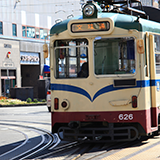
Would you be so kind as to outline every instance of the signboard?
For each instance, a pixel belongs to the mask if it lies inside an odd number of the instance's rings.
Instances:
[[[40,61],[39,63],[40,60],[39,53],[35,53],[25,52],[20,52],[20,63],[23,64],[29,64],[34,65],[32,64],[39,65]]]
[[[12,45],[10,44],[4,44],[4,48],[12,48]]]
[[[3,62],[3,67],[14,67],[14,64],[12,63]]]
[[[75,23],[71,24],[71,32],[73,33],[86,32],[105,31],[109,31],[110,29],[110,22],[106,21],[104,22],[89,22],[79,23]]]
[[[10,68],[14,67],[14,64],[11,59],[7,58],[4,58],[6,59],[2,62],[2,66],[6,68]]]

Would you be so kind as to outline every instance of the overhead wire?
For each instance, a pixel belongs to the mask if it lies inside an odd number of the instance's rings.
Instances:
[[[63,5],[62,4],[62,3],[46,3],[38,4],[40,3],[35,4],[37,3],[33,4],[21,4],[21,2],[17,2],[19,3],[16,5],[21,6],[38,6],[51,5],[51,4],[56,6],[59,5],[57,6],[62,6],[64,5],[70,3],[72,3],[72,5],[76,5],[75,4],[75,1],[70,2],[68,1],[69,2],[64,2],[63,1]],[[0,7],[14,7],[15,4],[11,5],[0,5]],[[0,1],[1,3],[1,0]],[[16,3],[16,2],[15,1],[15,3]],[[73,3],[73,2],[74,2],[74,3]]]
[[[75,6],[74,5],[76,4],[72,3],[76,1],[69,1],[67,2],[63,2],[63,4],[61,3],[54,3],[56,2],[50,3],[44,3],[38,4],[40,3],[30,4],[21,4],[21,2],[18,2],[15,10],[14,8],[15,4],[11,5],[13,4],[9,5],[0,5],[0,9],[1,7],[4,8],[12,8],[12,10],[3,11],[5,10],[0,10],[0,13],[11,13],[15,12],[13,13],[21,12],[22,8],[21,10],[20,7],[30,7],[28,6],[32,7],[32,6],[36,7],[49,5],[50,8],[50,5],[55,5],[54,7],[64,6],[65,5],[71,3],[71,5]],[[37,12],[40,14],[57,14],[56,12],[58,11],[51,12],[47,12],[49,11],[45,12],[44,11],[42,12]],[[73,12],[71,13],[76,12],[82,11],[81,10],[80,6],[79,9],[74,10],[76,9],[69,10],[71,11]],[[34,13],[36,12],[28,11],[30,13]],[[3,0],[0,0],[1,3]],[[23,10],[25,10],[24,8]],[[67,10],[66,12],[68,12]],[[15,2],[16,4],[16,1]]]

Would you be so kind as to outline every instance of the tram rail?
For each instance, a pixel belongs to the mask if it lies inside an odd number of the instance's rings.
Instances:
[[[10,129],[12,129],[13,126],[16,127],[28,129],[28,130],[33,131],[39,134],[41,138],[41,142],[34,146],[26,150],[25,149],[24,147],[26,147],[28,142],[29,142],[29,139],[25,133],[16,129],[16,131],[21,132],[25,137],[25,139],[21,144],[14,148],[9,151],[7,151],[4,153],[0,155],[0,159],[5,159],[6,157],[10,157],[9,159],[13,160],[20,159],[25,159],[37,154],[57,143],[53,140],[55,139],[55,135],[52,135],[49,131],[39,128],[28,126],[15,124],[7,123],[0,123],[0,125],[2,125],[9,128]],[[22,151],[22,149],[25,151],[18,153],[18,152],[21,148]],[[47,144],[46,142],[47,140]],[[17,151],[17,155],[16,153]],[[12,156],[13,155],[15,156]]]

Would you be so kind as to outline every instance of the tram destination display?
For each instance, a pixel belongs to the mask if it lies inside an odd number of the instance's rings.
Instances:
[[[104,22],[91,22],[79,23],[75,23],[71,24],[71,31],[72,33],[87,32],[103,31],[109,31],[110,29],[110,22],[106,21]]]

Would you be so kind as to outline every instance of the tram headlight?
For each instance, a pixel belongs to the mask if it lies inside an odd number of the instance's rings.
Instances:
[[[64,110],[68,109],[70,105],[68,100],[66,99],[64,99],[61,104],[61,106],[62,106]]]
[[[95,13],[95,9],[94,5],[86,5],[83,10],[85,16],[89,17],[93,15]]]

